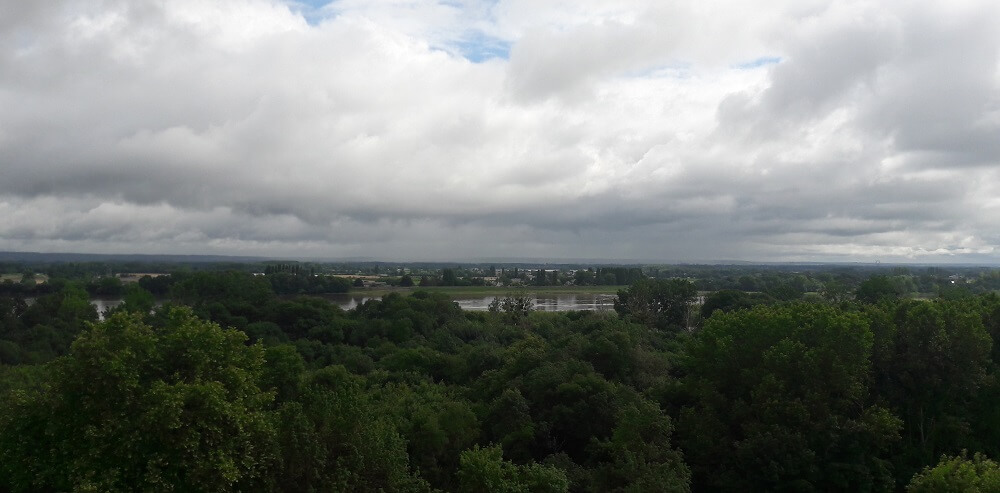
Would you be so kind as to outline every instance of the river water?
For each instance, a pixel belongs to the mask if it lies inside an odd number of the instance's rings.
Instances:
[[[614,309],[615,294],[593,294],[589,293],[569,294],[545,294],[525,293],[534,303],[536,310],[545,311],[574,311],[579,310],[610,311]],[[320,296],[346,310],[354,308],[368,300],[381,298],[356,293],[354,294],[330,294]],[[478,311],[486,311],[491,303],[497,296],[453,296],[452,298],[463,310]],[[107,310],[118,306],[124,301],[120,298],[91,298],[91,302],[96,308],[101,320]],[[28,303],[34,302],[33,298],[27,298]],[[157,306],[163,301],[157,301]]]
[[[123,299],[119,298],[91,298],[90,302],[94,305],[97,310],[99,317],[103,320],[106,310],[117,307],[123,303]]]
[[[105,298],[90,298],[90,302],[96,309],[99,319],[103,321],[105,312],[120,305],[125,301],[121,298]],[[26,304],[30,305],[35,302],[35,297],[27,297],[25,300]],[[156,301],[155,305],[158,306],[162,304],[162,301]]]
[[[567,311],[584,310],[605,311],[614,309],[615,294],[600,294],[582,293],[564,294],[526,293],[525,295],[533,301],[536,310],[545,311]],[[464,310],[477,311],[485,311],[497,296],[452,296],[453,300]],[[380,299],[377,297],[367,296],[361,293],[325,295],[324,297],[344,309],[351,309],[371,299]]]

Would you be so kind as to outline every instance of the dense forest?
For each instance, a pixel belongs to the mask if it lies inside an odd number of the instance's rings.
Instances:
[[[243,271],[198,271],[148,278],[121,287],[124,303],[100,318],[89,301],[86,282],[62,281],[33,286],[31,302],[14,288],[0,297],[0,491],[455,491],[550,492],[575,491],[1000,491],[1000,388],[1000,298],[988,289],[934,278],[930,299],[909,299],[919,289],[919,276],[891,272],[864,277],[848,273],[721,273],[708,279],[678,277],[670,270],[624,274],[632,284],[619,292],[614,312],[538,312],[517,293],[498,300],[487,312],[464,312],[441,292],[393,293],[346,311],[320,298],[278,294],[331,288],[294,284],[317,278],[274,266],[262,277]]]

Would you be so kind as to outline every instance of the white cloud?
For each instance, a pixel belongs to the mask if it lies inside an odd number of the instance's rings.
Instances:
[[[341,0],[316,11],[278,0],[0,2],[0,213],[0,249],[236,253],[315,256],[368,255],[390,258],[591,257],[696,260],[744,258],[774,260],[995,258],[1000,124],[1000,11],[990,2],[935,3],[883,2],[697,2],[524,2],[520,0],[443,2]],[[510,59],[481,57],[488,43],[510,44]]]

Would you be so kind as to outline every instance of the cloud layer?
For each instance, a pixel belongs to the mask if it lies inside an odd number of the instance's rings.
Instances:
[[[85,0],[36,2],[0,0],[0,198],[0,250],[201,253],[439,260],[508,257],[704,260],[829,260],[998,261],[1000,253],[1000,10],[994,2],[755,2],[754,8],[735,2],[474,1],[342,0],[325,6],[269,0],[170,1]]]

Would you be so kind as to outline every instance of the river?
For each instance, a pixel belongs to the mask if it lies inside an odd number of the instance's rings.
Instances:
[[[614,309],[615,294],[571,293],[554,294],[540,293],[525,293],[534,302],[535,310],[546,311],[565,311],[586,310],[605,311]],[[453,300],[464,310],[477,311],[485,311],[497,296],[493,295],[484,296],[480,295],[451,296]],[[344,309],[351,309],[369,300],[380,298],[357,293],[323,295],[324,297]]]
[[[96,309],[100,320],[104,320],[104,314],[107,310],[121,305],[124,301],[122,298],[108,297],[102,297],[98,298],[90,298],[90,302]],[[32,305],[35,301],[35,297],[28,297],[24,299],[27,305]],[[157,306],[161,305],[163,302],[159,300],[154,304]]]
[[[614,310],[615,294],[571,293],[556,294],[536,293],[525,294],[533,301],[536,310],[545,311],[569,311],[582,310],[605,311]],[[346,310],[352,309],[369,300],[381,298],[358,293],[352,294],[329,294],[320,296]],[[451,297],[463,310],[478,311],[487,311],[491,302],[498,296],[467,295]],[[90,299],[102,320],[106,310],[119,306],[124,300],[120,298],[107,297]],[[33,302],[33,298],[25,299],[29,304]],[[157,300],[156,305],[162,304],[162,300]]]

